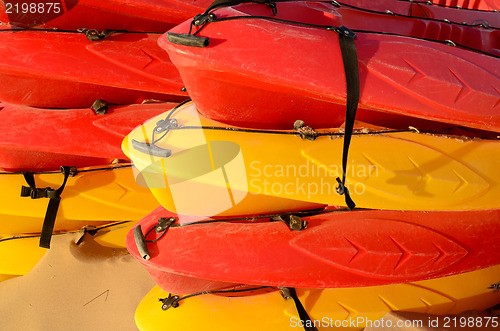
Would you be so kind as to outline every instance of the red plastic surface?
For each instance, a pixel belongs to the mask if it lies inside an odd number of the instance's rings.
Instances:
[[[210,38],[210,45],[205,48],[182,46],[168,42],[166,34],[159,39],[160,46],[167,50],[172,61],[179,70],[190,96],[204,115],[213,119],[235,125],[250,127],[290,129],[296,119],[304,120],[306,124],[317,128],[337,126],[345,121],[346,84],[337,32],[257,19],[241,19],[208,24],[197,36]],[[418,125],[421,119],[497,132],[500,132],[500,59],[457,47],[407,37],[366,33],[357,33],[356,43],[359,67],[361,93],[357,116],[358,120],[388,127],[399,128]],[[331,4],[307,2],[277,3],[279,18],[333,26],[344,25],[352,29],[383,31],[411,36],[450,40],[500,54],[500,35],[497,30],[466,26],[416,18],[408,18],[363,12],[345,7],[338,9]],[[246,15],[273,16],[266,5],[247,4],[214,11],[218,18]],[[188,33],[189,21],[170,30],[176,33]]]
[[[30,28],[34,27],[43,28],[54,28],[70,30],[75,30],[81,28],[97,29],[101,30],[108,29],[125,29],[132,31],[164,32],[173,26],[204,11],[213,0],[124,0],[73,0],[49,1],[57,5],[56,8],[47,6],[47,1],[3,0],[0,4],[0,22],[9,23],[13,27]],[[31,9],[22,4],[37,4],[37,9]],[[6,2],[12,4],[6,6]]]
[[[93,41],[88,40],[83,33],[74,33],[31,31],[22,31],[16,32],[0,31],[0,80],[2,84],[0,91],[0,100],[12,103],[45,108],[81,108],[90,107],[96,99],[103,99],[110,103],[121,104],[140,103],[147,99],[154,99],[177,102],[187,98],[187,93],[181,91],[183,85],[177,70],[170,61],[168,56],[157,44],[158,35],[139,33],[125,33],[113,35],[103,40]]]
[[[155,243],[147,243],[151,258],[148,262],[140,258],[134,240],[133,231],[129,232],[126,241],[128,251],[148,269],[160,286],[168,288],[170,284],[164,282],[160,274],[164,272],[227,282],[261,285],[321,288],[371,286],[415,281],[447,276],[489,267],[500,263],[500,210],[465,212],[415,212],[372,210],[356,210],[349,212],[336,212],[303,218],[309,222],[308,228],[301,231],[292,231],[283,222],[225,223],[199,224],[177,228],[170,228],[164,237]],[[158,208],[139,222],[144,233],[153,227],[160,217],[175,217],[176,215],[162,208]],[[153,240],[159,236],[154,231],[146,239]]]
[[[491,11],[496,10],[500,10],[500,2],[497,0],[433,0],[432,3],[447,6],[451,6],[455,7],[458,6],[464,8]]]
[[[9,104],[4,102],[0,104],[0,167],[9,171],[22,171],[29,170],[34,171],[59,170],[60,165],[67,165],[79,167],[108,164],[114,159],[128,159],[121,150],[121,143],[124,137],[135,128],[150,118],[158,115],[174,107],[177,104],[169,103],[147,104],[123,106],[109,106],[108,112],[103,115],[96,115],[92,109],[43,109]]]
[[[343,0],[338,2],[344,5],[349,5],[365,9],[383,12],[389,11],[395,14],[424,18],[443,20],[446,19],[452,22],[459,23],[465,23],[473,25],[482,24],[489,26],[500,27],[500,16],[497,12],[476,10],[468,10],[463,7],[463,9],[445,7],[437,5],[433,5],[428,2],[421,1],[397,0],[379,0],[375,1],[367,0]],[[473,4],[469,0],[467,4],[463,0],[461,4],[471,5],[481,5],[490,8],[490,4],[483,0]],[[494,10],[492,9],[484,9],[487,10]]]

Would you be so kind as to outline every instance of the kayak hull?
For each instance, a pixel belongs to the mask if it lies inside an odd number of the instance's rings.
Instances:
[[[355,40],[359,68],[360,86],[360,100],[356,117],[361,121],[392,128],[405,128],[422,124],[424,129],[435,129],[444,123],[495,132],[500,132],[500,91],[494,86],[500,86],[500,60],[494,57],[413,37],[448,40],[474,47],[483,47],[482,51],[498,52],[499,40],[493,29],[482,38],[477,37],[487,29],[457,25],[450,28],[449,23],[362,12],[346,7],[337,8],[330,4],[293,1],[277,4],[278,14],[272,17],[333,26],[346,26],[358,32]],[[179,72],[192,99],[204,115],[215,120],[243,127],[286,129],[291,128],[295,120],[302,120],[315,128],[340,126],[345,120],[346,88],[344,70],[337,33],[321,29],[259,19],[240,19],[209,23],[196,36],[210,38],[208,47],[190,47],[169,42],[167,33],[159,39],[160,46],[166,50]],[[266,5],[248,4],[214,10],[218,19],[247,15],[273,16]],[[172,29],[171,33],[188,33],[191,22],[187,21]],[[390,34],[363,33],[362,30],[380,30]]]
[[[135,128],[150,118],[158,115],[174,107],[172,103],[162,103],[120,106],[109,105],[106,114],[98,115],[91,109],[44,109],[17,105],[1,102],[0,111],[2,118],[0,125],[0,167],[7,171],[40,171],[59,170],[61,165],[70,165],[78,167],[94,166],[111,163],[116,159],[127,159],[121,148],[121,142],[126,135]]]
[[[57,230],[59,221],[64,228],[73,221],[84,223],[99,221],[109,222],[131,220],[139,220],[159,205],[148,189],[138,186],[135,182],[134,176],[130,166],[110,165],[106,166],[78,169],[79,173],[73,177],[69,177],[62,194],[55,224]],[[0,234],[37,233],[41,231],[44,218],[49,200],[45,198],[35,199],[20,196],[21,186],[28,186],[22,174],[10,173],[0,173],[0,180],[3,189],[0,194],[3,204],[0,220]],[[63,181],[63,175],[59,172],[50,173],[34,174],[35,182],[38,188],[50,187],[56,189],[60,187]],[[13,220],[23,220],[22,226]]]
[[[331,212],[302,218],[309,223],[307,228],[300,231],[292,231],[284,222],[269,222],[269,218],[259,221],[249,222],[245,220],[192,225],[170,228],[164,236],[155,242],[146,244],[151,258],[143,260],[135,242],[133,230],[129,232],[126,241],[128,251],[145,266],[158,284],[168,290],[168,286],[158,276],[161,272],[174,273],[209,280],[256,285],[314,288],[361,287],[412,282],[464,273],[500,264],[500,256],[495,252],[499,249],[500,227],[500,214],[498,210],[470,212],[424,212],[367,210],[339,211],[334,208]],[[161,217],[169,218],[178,216],[160,207],[151,213],[138,223],[145,234],[157,225]],[[164,233],[153,233],[147,235],[146,240],[155,240]]]
[[[469,310],[481,311],[500,303],[500,293],[487,288],[497,282],[500,270],[498,266],[492,267],[458,275],[423,281],[401,284],[359,288],[317,289],[297,289],[297,295],[311,318],[322,331],[335,327],[350,326],[352,330],[360,330],[369,325],[376,325],[375,321],[392,311],[413,312],[437,315],[456,314]],[[264,329],[285,331],[298,324],[300,319],[297,313],[293,300],[284,300],[278,290],[266,293],[231,297],[211,294],[188,298],[180,302],[178,307],[163,311],[157,298],[167,298],[169,294],[157,286],[146,295],[137,308],[135,315],[136,324],[140,330],[169,330],[173,328],[200,330],[234,330],[234,325],[238,325],[238,330],[249,330]]]
[[[342,176],[342,152],[343,148],[342,129],[319,130],[322,135],[313,140],[301,139],[295,131],[253,131],[223,124],[206,118],[198,113],[195,105],[190,103],[152,119],[134,130],[124,139],[123,146],[140,174],[145,178],[144,185],[149,187],[164,207],[180,214],[193,214],[195,207],[191,207],[190,199],[198,194],[211,202],[212,209],[205,216],[213,216],[247,197],[252,197],[256,203],[247,210],[247,215],[264,213],[257,207],[271,196],[325,205],[345,205],[344,197],[336,193],[337,178]],[[456,136],[418,133],[414,131],[400,132],[360,124],[355,130],[349,151],[346,186],[358,208],[435,211],[470,210],[486,210],[498,208],[499,180],[495,164],[500,164],[500,141],[496,139],[473,139]],[[133,142],[151,142],[157,122],[167,118],[177,121],[178,128],[172,129],[163,136],[156,135],[154,147],[171,152],[170,156],[152,156],[149,150],[137,150]]]
[[[1,44],[0,49],[4,56],[0,62],[0,77],[4,87],[0,93],[0,99],[5,102],[43,108],[88,108],[98,99],[102,99],[112,104],[138,104],[150,99],[178,102],[187,99],[187,94],[181,91],[183,85],[178,72],[165,53],[157,44],[158,35],[143,33],[124,33],[113,35],[103,40],[93,41],[88,40],[83,33],[72,32],[66,33],[54,31],[0,31]]]
[[[44,1],[30,1],[44,9],[43,13],[39,10],[23,13],[23,3],[19,1],[8,1],[12,5],[7,5],[3,2],[0,3],[0,22],[7,23],[14,28],[31,28],[35,27],[49,29],[55,28],[59,29],[74,30],[81,28],[85,28],[102,30],[107,29],[125,29],[133,31],[163,32],[202,11],[209,5],[212,1],[200,0],[193,1],[157,0],[152,1],[136,0],[119,1],[113,0],[100,1],[84,0],[67,0],[58,2],[55,7],[46,5]]]

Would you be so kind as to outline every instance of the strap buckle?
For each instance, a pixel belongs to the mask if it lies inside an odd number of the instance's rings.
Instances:
[[[35,188],[24,186],[22,186],[21,191],[21,197],[31,197],[31,199],[50,198],[48,199],[57,198],[58,196],[57,191],[49,187],[41,188]]]

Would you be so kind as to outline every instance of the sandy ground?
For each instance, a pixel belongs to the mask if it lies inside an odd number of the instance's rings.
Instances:
[[[77,233],[53,236],[51,247],[31,272],[24,276],[8,280],[0,283],[0,330],[137,330],[134,319],[136,307],[148,291],[154,287],[154,283],[145,269],[124,249],[114,249],[101,246],[94,242],[91,236],[87,235],[79,246],[74,244],[81,235]]]

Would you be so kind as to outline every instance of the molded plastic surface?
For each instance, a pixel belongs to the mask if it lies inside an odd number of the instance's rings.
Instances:
[[[313,141],[302,139],[288,131],[283,134],[226,130],[212,130],[206,127],[233,128],[218,122],[209,120],[198,114],[195,105],[191,102],[175,111],[171,118],[176,120],[181,129],[173,129],[155,144],[159,147],[172,150],[172,155],[167,158],[154,157],[128,147],[129,140],[150,141],[157,122],[166,118],[167,113],[152,119],[134,130],[125,139],[123,145],[125,151],[146,178],[146,183],[165,208],[183,214],[193,214],[199,206],[190,204],[192,198],[198,194],[210,204],[224,210],[223,199],[228,193],[228,186],[238,208],[238,197],[251,196],[255,203],[249,206],[246,214],[264,213],[260,210],[261,202],[265,204],[269,196],[333,205],[345,205],[345,198],[336,192],[337,177],[342,177],[342,159],[343,141],[342,136],[319,136]],[[500,162],[500,140],[479,139],[407,132],[359,134],[352,137],[349,153],[346,184],[356,205],[360,208],[403,210],[480,210],[495,209],[499,207],[500,183],[497,166]],[[332,129],[324,132],[340,133],[339,129]],[[382,128],[370,128],[376,132],[387,130]],[[182,130],[182,126],[195,128]],[[206,216],[218,215],[213,213]]]
[[[105,29],[126,29],[130,31],[140,31],[163,32],[202,11],[211,4],[213,0],[188,0],[184,1],[172,0],[74,0],[53,1],[58,5],[49,7],[46,1],[37,1],[5,0],[0,2],[0,22],[9,23],[13,27],[19,27],[30,28],[34,27],[43,28],[54,28],[70,30],[84,28],[104,30]],[[43,12],[37,8],[36,12],[23,9],[23,3],[27,4],[36,3],[38,7],[42,3]],[[10,14],[6,13],[9,8]],[[4,3],[9,3],[13,6],[8,5]]]
[[[92,109],[44,109],[15,105],[2,102],[0,108],[0,167],[8,171],[35,171],[58,170],[61,165],[69,165],[79,167],[107,164],[114,159],[127,159],[121,149],[121,140],[134,128],[150,118],[158,115],[174,107],[174,104],[167,103],[120,106],[109,106],[106,115],[96,115]]]
[[[381,0],[377,1],[363,0],[341,0],[339,3],[369,10],[381,12],[389,11],[394,14],[439,20],[446,20],[457,23],[466,23],[471,25],[482,24],[494,27],[500,27],[500,16],[498,12],[493,12],[494,8],[492,8],[493,1],[474,1],[467,0],[468,4],[463,1],[447,1],[454,2],[456,7],[461,2],[466,5],[460,9],[433,5],[429,2],[404,0]],[[488,8],[483,11],[479,10],[467,10],[466,8],[476,9],[478,7]],[[498,9],[500,9],[500,5],[497,5]]]
[[[349,330],[361,330],[367,323],[381,318],[391,311],[408,311],[438,315],[455,314],[470,310],[483,310],[500,302],[500,292],[494,292],[487,287],[499,281],[500,267],[494,266],[489,268],[453,276],[403,284],[358,288],[318,289],[297,289],[298,296],[312,320],[327,323],[320,326],[319,330],[330,330],[333,326],[351,325],[358,326]],[[278,291],[255,295],[231,297],[216,295],[204,295],[183,300],[178,307],[163,311],[157,298],[166,298],[169,294],[157,286],[149,292],[137,307],[135,318],[138,328],[144,331],[181,329],[186,330],[234,330],[236,325],[238,330],[270,330],[289,331],[300,319],[297,313],[293,300],[284,300]],[[297,325],[296,330],[302,329]]]
[[[489,11],[500,10],[500,3],[496,0],[433,0],[432,3],[447,6],[453,6],[451,7],[458,6],[464,8]]]
[[[90,221],[108,221],[139,220],[152,210],[158,206],[158,202],[153,197],[148,189],[138,186],[135,181],[132,169],[128,167],[108,170],[81,172],[74,177],[69,177],[63,192],[55,223],[57,229],[59,222],[82,221],[78,224]],[[45,198],[35,199],[20,196],[21,187],[27,184],[22,174],[0,173],[0,181],[2,188],[0,192],[0,199],[2,203],[0,214],[0,234],[35,233],[40,232],[49,200]],[[63,176],[60,172],[34,175],[36,184],[38,188],[50,187],[56,190],[62,184]]]
[[[158,284],[168,290],[170,285],[160,277],[161,271],[210,280],[257,285],[321,288],[346,287],[361,287],[410,282],[452,275],[467,272],[500,264],[500,211],[423,212],[369,210],[341,211],[307,217],[308,227],[300,231],[292,231],[282,222],[257,221],[253,223],[242,221],[192,225],[169,229],[163,238],[147,245],[151,257],[148,261],[142,260],[135,245],[133,231],[129,232],[126,242],[129,252],[145,266]],[[176,217],[176,215],[160,207],[139,222],[144,232],[154,227],[160,217]],[[153,240],[161,235],[153,232],[145,239]]]
[[[419,126],[418,120],[427,120],[485,130],[500,132],[500,59],[472,51],[435,42],[410,38],[414,37],[447,40],[500,55],[500,42],[498,30],[381,14],[374,14],[343,7],[337,8],[327,3],[293,1],[277,4],[278,18],[331,26],[346,26],[351,29],[396,33],[402,36],[358,32],[355,41],[358,58],[361,94],[357,116],[358,120],[388,127],[405,128],[410,125]],[[159,45],[166,50],[179,71],[190,96],[205,116],[231,124],[248,127],[287,129],[293,127],[294,120],[301,120],[316,128],[337,126],[345,122],[346,84],[337,32],[260,19],[240,19],[209,23],[196,36],[210,38],[210,45],[204,48],[184,46],[168,42],[166,33],[159,40]],[[257,4],[247,4],[214,10],[217,18],[254,15],[273,16],[268,6]],[[190,19],[169,31],[175,33],[187,33],[191,23]],[[419,125],[423,130],[432,128]]]
[[[170,61],[168,56],[157,44],[158,35],[142,33],[120,33],[112,35],[103,40],[93,41],[88,40],[83,33],[75,33],[32,31],[0,31],[0,51],[3,55],[0,60],[0,78],[2,85],[0,92],[0,100],[7,102],[45,108],[84,108],[92,106],[95,100],[102,99],[109,103],[120,104],[141,103],[149,98],[165,101],[180,101],[187,98],[187,93],[181,91],[183,84],[177,70]]]

